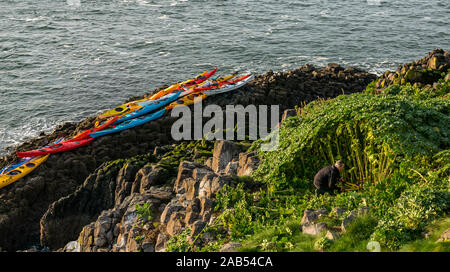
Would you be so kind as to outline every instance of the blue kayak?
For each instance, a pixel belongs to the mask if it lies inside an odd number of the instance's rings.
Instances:
[[[181,93],[181,90],[176,93],[170,94],[155,100],[150,100],[136,103],[144,106],[137,110],[123,116],[116,121],[115,124],[119,123],[147,114],[172,102],[178,99]]]
[[[14,164],[7,166],[6,166],[1,169],[0,170],[0,175],[4,173],[8,172],[30,161],[35,157],[26,157],[24,158],[23,158],[18,162]],[[64,137],[61,137],[58,139],[53,143],[50,145],[56,144],[64,140]],[[48,145],[44,146],[46,147],[50,146]]]
[[[142,116],[134,119],[128,120],[122,123],[110,128],[100,131],[88,134],[93,138],[94,138],[114,133],[129,129],[159,118],[162,117],[166,110],[164,107],[163,109],[151,114]]]

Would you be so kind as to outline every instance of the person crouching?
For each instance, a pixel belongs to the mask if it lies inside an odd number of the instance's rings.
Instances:
[[[337,182],[341,180],[340,172],[344,170],[344,164],[340,159],[333,165],[327,166],[323,168],[315,175],[313,184],[316,188],[316,195],[321,195],[325,193],[330,193],[328,194],[333,195],[339,188],[336,186]]]

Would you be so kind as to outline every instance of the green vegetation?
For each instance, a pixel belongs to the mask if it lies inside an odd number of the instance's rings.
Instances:
[[[450,209],[450,154],[449,145],[450,125],[449,81],[444,81],[445,72],[432,88],[407,83],[388,86],[383,92],[375,91],[375,83],[370,84],[365,93],[339,96],[333,99],[312,102],[300,110],[299,116],[287,118],[280,131],[280,144],[276,152],[259,152],[262,162],[252,176],[238,180],[238,185],[234,188],[226,186],[218,193],[216,210],[222,212],[221,220],[228,233],[224,241],[240,241],[243,245],[240,251],[368,251],[367,244],[371,241],[380,242],[382,251],[448,251],[448,242],[435,243],[438,237],[448,226],[448,213]],[[305,209],[325,208],[330,212],[333,207],[341,207],[351,211],[363,206],[369,206],[370,213],[355,220],[337,240],[333,241],[323,235],[315,236],[306,235],[301,232],[300,222]],[[343,192],[335,196],[325,195],[315,196],[312,182],[314,175],[321,168],[332,163],[338,159],[343,160],[346,164],[344,179],[361,187],[356,191]],[[339,218],[330,216],[320,219],[328,225],[337,225]],[[431,227],[440,228],[427,239],[422,238],[423,232]],[[256,141],[249,150],[257,150],[262,141]],[[447,222],[435,226],[433,222]]]
[[[172,236],[167,243],[166,248],[166,252],[188,252],[191,246],[187,239],[191,233],[191,229],[190,228],[186,228],[181,234]]]
[[[449,217],[441,219],[435,221],[431,224],[425,229],[425,233],[427,233],[428,238],[422,238],[406,244],[399,249],[399,251],[404,252],[450,252],[450,241],[436,242],[444,231],[450,228],[450,218]]]
[[[150,204],[148,203],[144,203],[142,206],[137,204],[135,206],[137,214],[138,219],[142,219],[148,221],[152,221],[153,219],[153,213],[150,208]]]
[[[168,171],[170,175],[174,177],[177,175],[178,167],[181,161],[186,160],[195,161],[201,163],[203,163],[207,158],[212,156],[212,150],[214,146],[214,141],[198,140],[197,141],[183,142],[175,146],[169,146],[167,153],[163,154],[159,164]]]

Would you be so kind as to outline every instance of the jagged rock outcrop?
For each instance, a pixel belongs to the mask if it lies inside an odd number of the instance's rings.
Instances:
[[[121,168],[114,170],[117,174],[115,190],[110,189],[108,194],[113,207],[97,213],[97,217],[85,224],[76,240],[70,242],[65,237],[66,246],[59,250],[66,251],[160,251],[164,251],[170,237],[180,234],[188,227],[191,231],[188,239],[192,244],[196,237],[203,229],[214,221],[215,194],[225,185],[234,186],[235,182],[234,175],[227,174],[220,167],[218,172],[203,164],[189,161],[180,161],[177,175],[172,187],[167,186],[170,182],[165,182],[160,178],[166,176],[162,167],[157,164],[147,164],[138,169],[127,164]],[[228,162],[228,167],[234,157],[256,157],[254,153],[236,153],[241,148],[232,142],[226,141],[217,141],[214,146],[213,154],[220,154],[216,157],[224,164]],[[136,206],[150,205],[152,219],[143,219],[137,210]],[[47,219],[43,234],[47,230],[47,236],[52,236],[64,240],[61,236],[49,234],[48,222],[54,221]],[[247,160],[243,160],[243,169],[248,169]],[[125,186],[131,190],[122,190],[124,183],[132,183]],[[235,171],[242,166],[236,161]],[[129,192],[119,196],[113,192]],[[129,169],[135,169],[128,174]],[[45,242],[51,241],[48,237]],[[256,162],[252,161],[252,166]],[[74,194],[73,199],[77,199]]]
[[[102,212],[96,221],[84,226],[77,240],[69,243],[64,249],[64,251],[73,251],[67,247],[76,243],[78,251],[87,252],[136,252],[140,251],[149,252],[153,252],[155,247],[157,235],[160,231],[161,226],[155,225],[151,220],[140,215],[136,207],[142,207],[148,202],[152,217],[158,217],[165,204],[170,201],[172,194],[170,190],[152,187],[150,189],[141,193],[134,193],[126,197],[122,202],[111,209]]]
[[[393,84],[402,85],[409,83],[412,85],[427,86],[428,84],[428,88],[433,88],[432,84],[441,78],[441,72],[446,72],[450,67],[450,52],[440,49],[436,49],[430,52],[429,52],[427,56],[417,61],[399,66],[396,71],[388,71],[382,74],[377,80],[375,86],[378,92],[380,92],[387,87]]]
[[[40,223],[40,238],[41,244],[53,248],[59,248],[63,246],[67,240],[73,240],[79,233],[83,226],[91,222],[104,210],[111,208],[115,205],[120,204],[125,198],[131,194],[132,186],[137,176],[139,184],[142,179],[141,174],[137,175],[139,168],[148,162],[155,160],[151,155],[134,158],[130,160],[119,160],[115,162],[102,165],[95,173],[90,175],[80,187],[73,193],[60,199],[52,204],[41,218]]]

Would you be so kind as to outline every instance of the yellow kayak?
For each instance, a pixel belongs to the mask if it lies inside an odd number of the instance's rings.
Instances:
[[[207,95],[201,92],[196,92],[183,97],[178,99],[178,100],[173,102],[166,107],[167,110],[173,109],[175,107],[183,105],[188,106],[194,104],[194,99],[198,97],[199,98],[200,98],[199,102],[200,101],[204,100],[207,96]],[[238,74],[236,73],[227,76],[221,77],[211,82],[214,83],[219,83],[227,81],[233,78]],[[203,87],[204,85],[208,86],[208,82],[204,82],[200,84],[189,88],[187,89],[194,89],[198,87]]]
[[[99,118],[103,119],[116,116],[119,115],[119,117],[134,111],[143,106],[135,103],[138,102],[143,101],[145,100],[139,100],[137,101],[129,102],[125,104],[120,105],[120,106],[106,112],[98,116]]]
[[[4,173],[0,176],[0,188],[4,187],[12,183],[13,183],[27,175],[35,169],[41,164],[46,161],[49,156],[49,154],[46,155],[33,158],[27,162],[22,165],[19,166]]]
[[[197,93],[193,93],[184,97],[180,98],[176,101],[173,102],[166,107],[167,110],[173,109],[174,107],[181,106],[188,106],[193,104],[197,101],[193,100],[198,97],[200,99],[199,101],[205,100],[204,99],[208,96],[200,92]]]
[[[187,90],[193,89],[197,87],[206,85],[212,81],[201,81],[206,78],[204,77],[208,78],[215,73],[216,69],[210,72],[206,71],[192,79],[184,81],[180,83],[174,84],[167,88],[149,97],[142,99],[130,102],[123,104],[116,108],[99,115],[99,119],[103,119],[115,116],[119,116],[120,117],[136,110],[143,106],[136,103],[141,102],[148,100],[155,100],[176,90],[180,88],[184,88]],[[211,82],[218,83],[226,81],[231,79],[237,75],[237,72],[217,79]],[[193,84],[186,87],[184,86],[187,84]],[[189,103],[189,98],[184,101]],[[174,106],[169,105],[172,109]],[[196,82],[201,82],[197,84]],[[190,104],[189,105],[193,104],[193,102]],[[175,104],[176,102],[172,103]]]
[[[144,100],[154,100],[166,95],[180,88],[184,85],[198,78],[203,77],[207,75],[208,71],[206,71],[197,76],[193,79],[191,79],[184,81],[183,82],[174,84],[165,89],[162,90],[146,99]],[[195,86],[194,84],[193,88]]]
[[[142,99],[126,103],[119,106],[113,109],[99,115],[98,118],[103,119],[119,115],[120,117],[138,109],[143,106],[135,103],[142,102],[148,100],[154,100],[159,98],[174,91],[187,84],[198,82],[204,82],[203,78],[210,76],[215,73],[216,69],[211,72],[206,71],[198,75],[194,79],[190,79],[179,83],[174,84],[167,88],[149,97]]]

